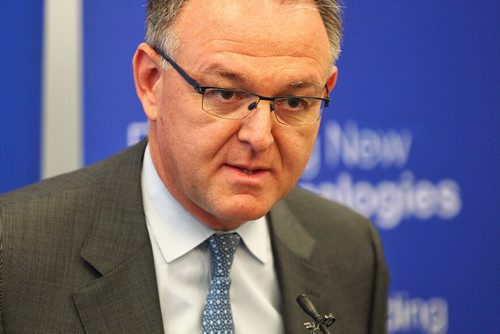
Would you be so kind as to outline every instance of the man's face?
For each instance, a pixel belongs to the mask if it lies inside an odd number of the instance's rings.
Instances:
[[[226,120],[215,117],[201,110],[201,97],[172,67],[158,70],[153,89],[154,103],[145,110],[150,121],[150,144],[153,161],[161,179],[172,194],[188,211],[205,224],[215,229],[224,230],[234,229],[245,222],[265,215],[273,205],[293,188],[303,171],[313,148],[319,125],[289,126],[278,123],[270,108],[268,101],[261,101],[256,109],[243,120]],[[329,51],[327,35],[319,13],[310,6],[298,5],[281,5],[271,1],[216,1],[189,0],[174,25],[182,46],[173,58],[188,74],[202,85],[240,89],[265,96],[296,95],[323,96],[326,81],[333,87],[336,71],[329,64]]]

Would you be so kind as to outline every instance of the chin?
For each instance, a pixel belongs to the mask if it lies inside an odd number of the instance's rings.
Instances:
[[[237,228],[242,225],[248,221],[255,220],[260,218],[267,214],[271,206],[265,206],[259,205],[258,207],[254,206],[249,206],[247,202],[245,205],[235,205],[225,209],[217,210],[214,216],[218,222],[218,226],[223,228],[225,230],[232,230]]]

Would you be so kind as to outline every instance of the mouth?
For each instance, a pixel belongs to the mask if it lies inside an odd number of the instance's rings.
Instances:
[[[260,168],[256,166],[257,167],[252,167],[239,165],[235,165],[227,164],[226,166],[230,168],[240,174],[240,175],[255,176],[267,174],[266,172],[269,172],[269,169]]]
[[[239,169],[239,170],[248,175],[252,175],[260,171],[261,170],[251,170],[243,168],[236,167]]]

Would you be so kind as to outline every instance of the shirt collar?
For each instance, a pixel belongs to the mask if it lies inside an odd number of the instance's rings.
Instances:
[[[157,242],[165,261],[169,264],[197,247],[216,232],[204,224],[200,222],[180,205],[173,197],[161,180],[153,164],[148,144],[145,150],[141,181],[142,185],[144,209],[148,226],[151,236]],[[249,221],[233,231],[238,233],[249,252],[257,259],[264,264],[271,260],[272,252],[269,232],[265,216],[253,221]]]

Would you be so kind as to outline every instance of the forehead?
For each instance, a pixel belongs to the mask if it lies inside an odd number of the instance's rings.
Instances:
[[[174,27],[180,42],[180,52],[203,57],[214,55],[240,56],[246,60],[263,63],[267,61],[270,66],[273,62],[288,63],[291,67],[296,59],[324,69],[329,69],[329,50],[327,33],[318,11],[312,1],[295,1],[291,3],[281,1],[265,0],[189,0],[181,12],[175,23]]]

